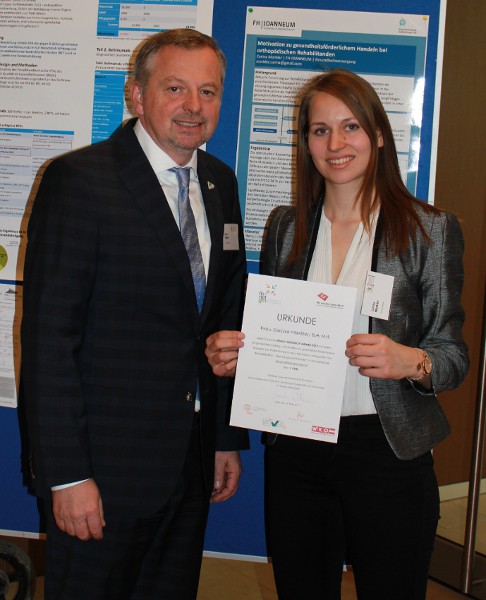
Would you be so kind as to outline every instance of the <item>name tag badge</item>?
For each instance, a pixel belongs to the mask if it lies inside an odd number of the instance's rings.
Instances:
[[[385,320],[388,320],[390,311],[392,293],[394,282],[394,277],[389,275],[368,271],[364,293],[361,314]]]
[[[224,223],[223,246],[223,250],[226,251],[239,250],[238,225],[239,224],[232,224]]]

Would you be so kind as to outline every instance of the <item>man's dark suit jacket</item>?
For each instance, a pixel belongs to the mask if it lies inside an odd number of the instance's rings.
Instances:
[[[206,294],[202,313],[198,313],[189,260],[177,226],[159,182],[137,140],[131,121],[103,142],[58,158],[46,169],[30,218],[24,280],[24,303],[22,329],[22,399],[27,417],[36,494],[48,495],[52,486],[93,477],[99,487],[104,505],[114,509],[147,512],[159,508],[169,496],[182,469],[191,432],[198,378],[200,387],[202,448],[208,496],[213,484],[214,450],[233,450],[247,447],[246,432],[226,426],[228,381],[216,382],[204,356],[205,340],[214,330],[238,328],[240,303],[245,267],[245,255],[236,179],[232,170],[216,158],[198,150],[198,174],[212,242]],[[223,250],[224,224],[239,224],[239,250]]]

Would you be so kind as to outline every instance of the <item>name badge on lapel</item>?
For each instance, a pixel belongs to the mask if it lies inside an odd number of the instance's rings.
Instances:
[[[229,251],[239,250],[238,225],[239,224],[234,224],[224,223],[223,248],[224,251],[231,250]]]
[[[390,310],[392,293],[395,277],[371,271],[368,271],[364,293],[361,314],[385,320],[388,320]]]

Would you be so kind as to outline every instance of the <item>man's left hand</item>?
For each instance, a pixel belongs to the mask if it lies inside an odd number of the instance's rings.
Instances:
[[[240,458],[238,451],[217,451],[215,457],[215,465],[214,484],[211,499],[212,503],[222,502],[232,497],[235,493],[237,489],[242,470]]]

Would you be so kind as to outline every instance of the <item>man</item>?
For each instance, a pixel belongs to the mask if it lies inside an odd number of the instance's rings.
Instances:
[[[197,148],[212,136],[218,122],[226,60],[214,39],[192,30],[171,30],[149,37],[137,53],[131,99],[138,117],[115,132],[109,140],[56,159],[46,170],[30,218],[24,282],[23,353],[22,384],[32,455],[35,491],[51,503],[48,516],[45,600],[195,599],[209,502],[221,502],[235,494],[241,470],[238,450],[248,446],[244,432],[226,426],[227,389],[217,384],[203,355],[206,336],[219,329],[236,328],[246,262],[235,174],[220,161]],[[192,218],[179,203],[188,199],[193,218],[191,246],[187,246],[187,224]],[[179,167],[188,167],[189,181],[184,183]]]

